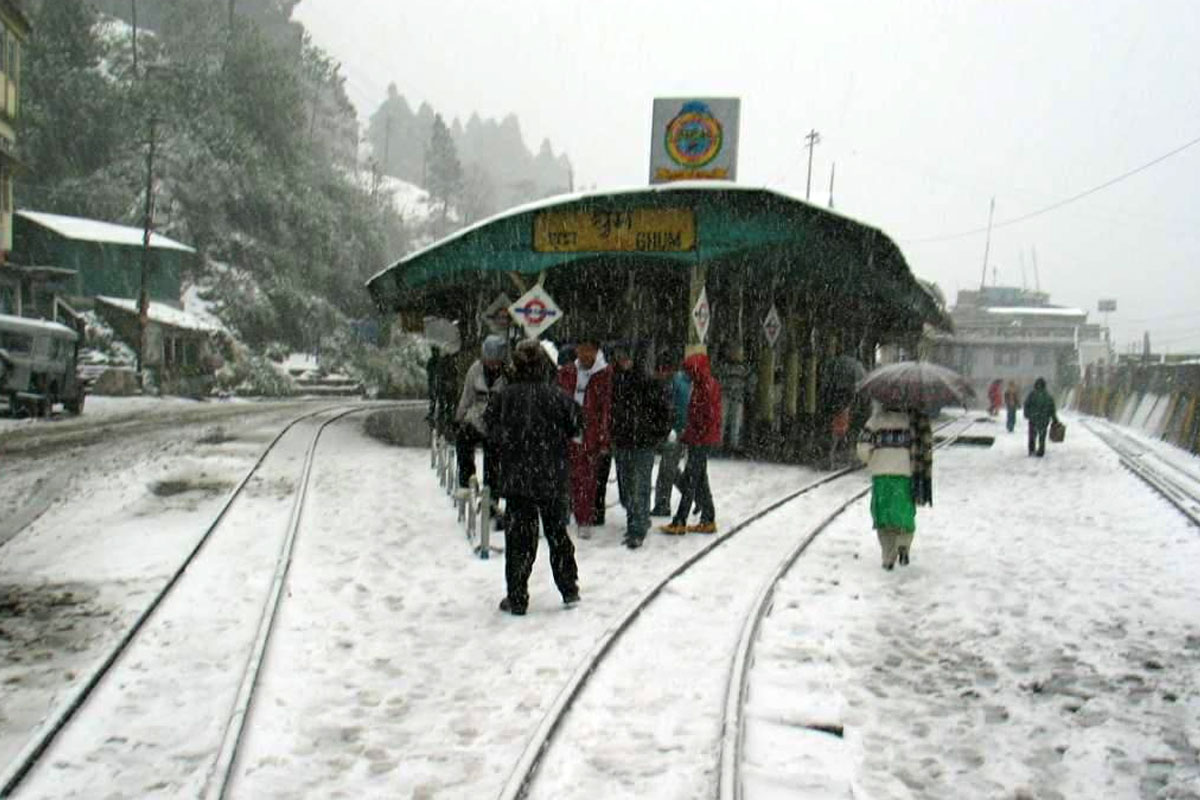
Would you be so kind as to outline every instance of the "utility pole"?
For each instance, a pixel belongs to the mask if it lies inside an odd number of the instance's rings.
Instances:
[[[1040,279],[1036,252],[1036,248],[1031,248],[1031,254],[1034,272],[1035,282],[1035,289],[1040,293]]]
[[[985,287],[986,281],[987,264],[990,250],[990,239],[994,214],[995,202],[993,197],[990,204],[989,217],[982,270],[980,287],[981,291]]]
[[[146,170],[146,189],[143,234],[143,249],[142,253],[138,302],[138,326],[137,371],[140,385],[144,388],[144,359],[148,324],[149,304],[148,285],[150,246],[153,222],[153,175],[156,140],[156,119],[152,113],[150,121],[150,131]]]
[[[805,146],[808,150],[808,164],[805,199],[808,201],[810,196],[813,153],[816,144],[820,143],[820,135],[815,129],[811,129],[809,133],[804,138],[807,143]]]
[[[137,9],[137,0],[131,0],[131,15],[132,37],[132,48],[133,70],[135,79],[138,73],[138,32]]]
[[[831,170],[829,190],[829,201],[828,206],[830,209],[834,209],[834,186],[836,166],[836,162],[831,163]]]
[[[236,0],[229,0],[228,9],[229,21],[228,19],[229,28],[231,32],[235,25],[236,9]]]

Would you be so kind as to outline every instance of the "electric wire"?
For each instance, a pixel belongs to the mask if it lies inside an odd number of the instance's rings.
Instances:
[[[992,230],[1013,225],[1040,216],[1068,205],[1114,185],[1150,168],[1200,143],[1200,136],[1152,160],[1098,185],[1034,211],[990,225]],[[903,241],[907,244],[933,243],[955,240],[988,232],[989,226],[984,226],[971,230],[949,235],[909,239]]]

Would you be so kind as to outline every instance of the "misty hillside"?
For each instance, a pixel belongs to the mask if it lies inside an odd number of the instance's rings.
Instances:
[[[446,126],[462,169],[462,192],[458,203],[467,224],[518,204],[572,190],[571,163],[565,154],[555,155],[550,142],[544,139],[536,155],[530,152],[525,143],[518,118],[512,113],[500,121],[482,118],[473,113],[464,126],[457,118]],[[388,96],[370,118],[367,133],[372,159],[382,173],[422,186],[430,186],[430,148],[437,112],[427,103],[422,103],[415,111],[392,83],[388,88]]]
[[[253,350],[348,350],[362,344],[349,341],[354,322],[376,314],[363,285],[368,277],[413,249],[508,205],[566,190],[571,180],[568,161],[545,144],[536,156],[526,148],[516,117],[446,126],[428,104],[413,112],[397,93],[372,118],[373,146],[360,146],[360,120],[346,93],[340,65],[312,43],[303,26],[291,18],[294,1],[283,0],[138,0],[136,49],[131,1],[37,0],[27,5],[34,29],[25,53],[22,113],[17,144],[26,170],[15,182],[17,207],[142,226],[148,176],[151,172],[155,230],[197,248],[199,256],[184,280],[203,289],[223,323]],[[384,170],[371,164],[388,154]]]

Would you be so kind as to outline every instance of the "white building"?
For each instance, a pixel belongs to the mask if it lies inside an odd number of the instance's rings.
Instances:
[[[954,326],[954,334],[934,334],[930,352],[932,360],[952,368],[971,380],[981,404],[985,404],[989,384],[994,380],[1015,381],[1023,395],[1038,377],[1045,378],[1051,391],[1056,392],[1078,382],[1088,365],[1113,363],[1113,358],[1107,328],[1087,321],[1088,312],[1080,309],[1050,305],[1048,294],[1011,287],[990,286],[975,290],[961,290],[950,313]]]

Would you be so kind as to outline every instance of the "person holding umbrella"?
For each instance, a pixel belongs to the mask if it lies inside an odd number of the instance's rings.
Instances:
[[[871,514],[881,548],[882,567],[890,572],[898,561],[902,566],[910,563],[912,542],[915,531],[916,505],[932,505],[932,431],[926,410],[963,402],[971,393],[969,384],[955,372],[939,366],[920,362],[901,362],[876,369],[858,384],[858,390],[875,401],[875,411],[864,427],[857,448],[859,458],[866,463],[872,475]]]

